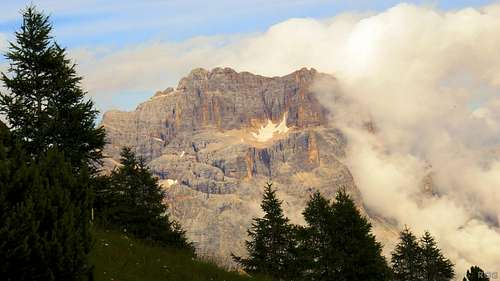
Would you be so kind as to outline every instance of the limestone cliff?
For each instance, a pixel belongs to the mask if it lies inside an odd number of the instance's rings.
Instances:
[[[159,176],[168,192],[167,202],[174,217],[182,223],[190,239],[194,242],[201,253],[228,259],[230,252],[241,254],[246,232],[252,217],[260,215],[259,203],[265,181],[270,180],[274,182],[287,214],[295,222],[302,222],[301,213],[310,194],[316,189],[331,198],[339,187],[344,187],[353,195],[359,206],[363,206],[351,174],[342,162],[345,155],[346,140],[341,131],[328,122],[329,112],[319,103],[311,89],[312,84],[317,78],[335,80],[335,78],[311,69],[302,69],[285,76],[269,78],[244,72],[239,73],[229,68],[216,68],[210,71],[198,68],[180,81],[176,89],[170,88],[158,93],[131,112],[110,111],[104,114],[102,125],[106,128],[108,144],[105,149],[106,153],[116,160],[121,146],[131,146],[147,160],[154,173]]]

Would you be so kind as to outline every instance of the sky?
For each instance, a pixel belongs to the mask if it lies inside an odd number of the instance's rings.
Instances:
[[[419,235],[427,230],[434,234],[447,254],[456,263],[458,275],[474,264],[482,265],[486,272],[500,272],[500,140],[500,3],[489,1],[423,1],[402,3],[391,1],[256,0],[252,1],[121,1],[119,7],[111,1],[32,1],[52,16],[56,38],[78,65],[78,70],[84,76],[83,85],[100,110],[118,109],[130,110],[153,95],[155,91],[174,86],[194,68],[224,66],[268,76],[286,75],[302,67],[312,67],[335,76],[337,83],[333,85],[318,80],[313,90],[324,105],[331,108],[333,124],[344,132],[348,140],[348,152],[343,160],[353,175],[365,206],[370,212],[396,222],[399,228],[409,225]],[[19,24],[18,10],[26,4],[21,0],[0,4],[0,49],[4,48]],[[422,191],[422,182],[432,180],[433,194]],[[376,134],[367,133],[363,126],[368,121],[375,123]],[[6,61],[0,61],[0,69],[5,69]]]
[[[244,1],[222,0],[207,1],[189,0],[126,0],[118,2],[109,0],[66,1],[56,0],[2,0],[0,6],[0,50],[5,50],[6,40],[10,40],[20,24],[19,11],[31,2],[50,15],[54,26],[54,34],[57,41],[69,50],[76,63],[82,66],[80,74],[92,76],[95,68],[107,67],[92,61],[149,45],[169,45],[179,51],[185,51],[192,47],[192,40],[198,40],[199,44],[207,44],[211,47],[226,44],[238,38],[266,32],[272,26],[292,18],[327,19],[343,13],[370,13],[383,11],[399,3],[398,1],[375,1],[363,0],[347,1],[325,0],[258,0]],[[146,99],[156,91],[176,84],[177,80],[184,76],[189,70],[200,66],[194,61],[176,62],[184,66],[172,71],[166,65],[165,70],[131,87],[96,87],[90,83],[97,79],[89,78],[90,82],[84,84],[101,111],[112,109],[131,110],[140,102]],[[418,5],[429,6],[444,10],[450,10],[484,5],[490,2],[481,0],[471,1],[449,1],[409,1]],[[0,59],[0,71],[5,69],[5,60]],[[210,40],[209,44],[203,40]]]

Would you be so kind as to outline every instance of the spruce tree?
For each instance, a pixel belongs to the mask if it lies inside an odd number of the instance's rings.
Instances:
[[[371,225],[364,216],[361,215],[354,202],[344,189],[340,189],[336,195],[335,201],[332,205],[333,215],[332,230],[332,241],[334,252],[331,258],[334,274],[330,280],[347,281],[372,281],[389,280],[390,276],[390,272],[385,259],[382,255],[382,247],[371,232]]]
[[[427,230],[424,235],[420,240],[420,249],[422,258],[423,266],[423,273],[425,281],[448,281],[453,279],[454,275],[454,266],[449,259],[446,259],[441,252],[441,251],[437,246],[435,240]]]
[[[409,228],[405,227],[405,229],[400,232],[399,242],[392,253],[392,258],[391,258],[393,273],[393,279],[396,281],[419,281],[424,280],[424,271],[422,253],[416,237],[410,230]]]
[[[83,167],[78,177],[73,174],[73,168],[65,159],[62,153],[52,149],[40,155],[34,161],[10,135],[4,126],[0,124],[0,275],[3,280],[38,280],[42,281],[59,280],[92,280],[92,269],[87,260],[91,248],[90,217],[90,205],[88,177]]]
[[[76,74],[75,66],[66,55],[66,50],[58,45],[52,38],[52,27],[48,17],[44,15],[32,5],[22,12],[23,22],[19,31],[15,33],[16,42],[11,42],[6,57],[11,63],[7,73],[2,73],[1,78],[8,92],[0,94],[0,113],[4,114],[13,133],[17,138],[23,141],[25,147],[30,154],[36,156],[52,148],[56,148],[66,156],[75,169],[85,164],[90,164],[101,159],[101,151],[104,145],[104,129],[95,127],[95,120],[98,112],[93,107],[93,102],[85,99],[85,93],[80,86],[81,77]]]
[[[329,201],[316,191],[310,198],[303,213],[304,218],[306,222],[306,227],[304,228],[303,245],[304,250],[303,255],[306,261],[304,264],[304,279],[309,280],[331,280],[335,274],[335,266],[336,250],[333,239],[334,232],[333,225],[333,210]]]
[[[85,94],[79,86],[81,78],[76,75],[75,66],[66,56],[66,51],[57,44],[51,36],[52,28],[49,18],[31,6],[24,10],[21,28],[15,35],[16,40],[11,42],[6,57],[11,63],[7,73],[2,73],[1,79],[7,91],[0,93],[0,114],[4,115],[12,132],[13,147],[11,156],[7,153],[3,160],[5,168],[0,181],[2,213],[1,221],[3,238],[1,246],[9,258],[2,269],[5,273],[2,277],[14,272],[12,280],[84,280],[91,277],[91,269],[87,261],[91,243],[90,228],[92,187],[89,183],[94,172],[94,163],[101,158],[101,150],[104,144],[104,129],[96,129],[94,121],[97,114],[92,102],[85,99]]]
[[[291,280],[296,276],[295,257],[294,253],[297,248],[294,232],[294,227],[290,224],[289,220],[284,214],[281,206],[282,202],[276,197],[276,191],[272,187],[272,183],[267,183],[265,188],[261,207],[265,215],[261,218],[254,218],[251,227],[248,231],[248,235],[250,239],[245,242],[246,248],[248,252],[248,257],[244,258],[233,256],[234,260],[242,266],[249,273],[258,273],[267,275],[277,280]]]
[[[101,178],[99,187],[96,191],[96,213],[102,223],[117,227],[130,233],[140,238],[152,240],[168,246],[175,246],[181,248],[185,248],[193,251],[192,245],[187,240],[184,232],[176,221],[171,220],[167,212],[167,208],[163,201],[165,197],[165,193],[161,188],[157,180],[146,165],[142,158],[137,158],[130,148],[126,147],[121,150],[120,167],[114,170],[108,179]]]
[[[472,266],[466,273],[466,277],[463,278],[463,281],[489,281],[490,279],[487,275],[480,267],[476,266]]]

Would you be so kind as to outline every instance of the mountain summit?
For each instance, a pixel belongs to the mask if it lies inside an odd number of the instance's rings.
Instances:
[[[134,148],[137,154],[145,158],[168,192],[167,200],[173,217],[181,222],[189,238],[194,241],[199,252],[218,257],[224,263],[230,263],[230,252],[240,254],[251,218],[260,215],[259,204],[264,184],[269,179],[273,181],[284,204],[285,211],[292,221],[301,223],[301,213],[310,194],[317,189],[330,199],[339,187],[346,189],[363,208],[360,196],[350,172],[343,163],[347,142],[341,131],[328,121],[329,111],[319,103],[312,89],[317,79],[336,81],[334,77],[304,68],[282,77],[265,77],[245,72],[237,72],[229,68],[216,68],[210,71],[203,69],[195,69],[187,76],[181,79],[176,89],[170,88],[159,92],[131,112],[110,111],[104,114],[102,125],[107,129],[108,143],[104,151],[113,158],[117,159],[120,148],[126,145]]]

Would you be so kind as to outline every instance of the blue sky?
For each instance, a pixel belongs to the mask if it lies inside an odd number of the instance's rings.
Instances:
[[[9,39],[20,24],[19,11],[29,3],[33,3],[50,15],[53,23],[56,38],[59,43],[71,50],[94,50],[105,49],[108,55],[111,49],[118,51],[150,42],[184,42],[196,37],[231,36],[263,32],[273,25],[291,18],[309,18],[318,19],[331,18],[340,13],[353,12],[381,12],[401,2],[397,1],[380,1],[356,0],[352,1],[318,0],[252,0],[246,1],[224,0],[203,1],[185,0],[125,0],[121,1],[103,0],[80,0],[76,1],[48,0],[3,0],[0,6],[0,36]],[[105,98],[106,93],[95,94],[94,97],[101,109],[116,108],[131,109],[140,101],[151,95],[151,89],[142,89],[138,88],[124,92],[119,98]],[[450,10],[482,6],[491,2],[482,0],[470,1],[449,1],[408,1],[418,5],[430,6],[439,10]],[[6,64],[2,57],[0,64]],[[178,75],[172,75],[176,80]]]
[[[178,0],[126,0],[122,1],[100,0],[77,1],[45,0],[24,1],[20,0],[11,0],[1,4],[0,19],[0,32],[11,34],[19,25],[19,10],[32,2],[51,15],[54,23],[56,37],[64,46],[73,47],[104,44],[118,47],[128,44],[146,41],[152,38],[171,41],[184,40],[194,36],[241,33],[262,31],[274,24],[290,18],[299,17],[323,18],[347,11],[382,11],[401,2],[399,1],[380,1],[356,0],[352,1],[298,0],[255,0],[245,1],[223,0],[208,1]],[[481,6],[492,1],[480,0],[471,1],[459,0],[449,0],[445,1],[405,1],[422,5],[430,5],[444,10],[455,9],[471,6]]]

